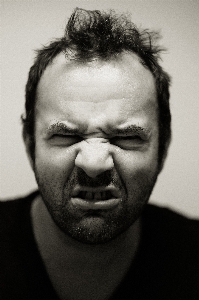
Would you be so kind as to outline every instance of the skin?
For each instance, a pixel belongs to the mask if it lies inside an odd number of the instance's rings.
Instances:
[[[37,89],[35,131],[35,162],[31,161],[41,195],[34,201],[31,212],[34,233],[36,241],[50,279],[60,299],[108,299],[121,281],[135,257],[139,244],[141,233],[141,213],[148,200],[158,175],[158,111],[154,79],[150,71],[143,66],[137,56],[133,54],[124,53],[108,62],[97,60],[87,63],[82,63],[68,60],[61,54],[55,58],[52,64],[48,66],[41,78]],[[75,189],[82,188],[96,190],[100,187],[104,189],[111,186],[116,192],[116,198],[111,205],[106,198],[102,201],[88,199],[87,201],[73,197]],[[29,142],[28,137],[25,141],[28,150]],[[66,127],[71,129],[71,132],[66,131]],[[76,129],[76,133],[72,133],[72,129]]]
[[[158,171],[157,161],[158,153],[158,115],[154,79],[150,71],[143,66],[136,55],[124,53],[119,57],[108,62],[100,61],[93,61],[89,63],[68,62],[62,53],[54,61],[52,65],[48,66],[39,83],[37,91],[35,137],[36,141],[34,169],[40,192],[51,216],[60,229],[66,234],[81,242],[95,244],[104,243],[116,237],[132,225],[139,216],[150,195],[157,177]],[[115,205],[100,208],[84,207],[71,196],[77,187],[85,188],[89,185],[95,188],[107,186],[113,186],[117,191],[117,200]],[[74,133],[62,131],[64,125],[77,132]],[[124,128],[128,128],[123,133],[118,132]],[[106,180],[102,176],[108,172]]]

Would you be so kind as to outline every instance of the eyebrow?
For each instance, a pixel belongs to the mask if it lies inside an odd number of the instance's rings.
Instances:
[[[111,134],[122,135],[127,135],[131,134],[135,135],[139,135],[146,138],[149,137],[150,133],[150,130],[146,128],[133,124],[131,125],[126,126],[128,127],[120,128],[112,129],[110,130]]]
[[[103,130],[101,131],[108,135],[139,135],[143,138],[147,138],[146,139],[150,136],[150,130],[140,126],[134,124],[121,128],[109,128],[108,133],[108,134],[104,131]],[[58,134],[66,134],[83,135],[83,129],[80,130],[79,127],[73,128],[69,126],[64,123],[58,121],[58,122],[51,124],[46,130],[48,135],[55,133]]]
[[[79,134],[81,133],[79,129],[80,128],[74,128],[70,127],[64,123],[61,122],[57,122],[52,124],[47,128],[47,131],[46,129],[47,134],[52,134],[56,132],[56,133],[69,134]]]

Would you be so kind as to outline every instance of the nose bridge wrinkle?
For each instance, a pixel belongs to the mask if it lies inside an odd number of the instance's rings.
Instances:
[[[96,137],[94,138],[89,138],[85,139],[86,142],[90,144],[95,144],[108,143],[109,141],[109,140],[105,138]]]
[[[92,157],[96,157],[100,156],[101,158],[111,155],[110,150],[110,146],[108,142],[108,140],[101,138],[93,138],[85,140],[85,143],[82,143],[82,145],[79,152],[84,156],[91,155]]]

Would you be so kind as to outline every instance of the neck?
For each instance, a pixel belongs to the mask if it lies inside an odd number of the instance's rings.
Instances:
[[[97,245],[84,244],[75,240],[64,233],[58,228],[52,219],[43,201],[38,197],[33,204],[32,209],[32,218],[34,234],[40,253],[45,265],[50,278],[54,277],[57,271],[59,274],[58,278],[63,278],[63,274],[68,279],[70,275],[74,278],[81,275],[82,277],[82,270],[84,270],[85,281],[89,281],[89,276],[93,279],[94,276],[99,279],[104,273],[114,274],[118,273],[123,277],[126,273],[135,256],[139,244],[140,236],[140,220],[136,221],[127,231],[108,243]],[[123,279],[118,277],[116,281],[120,281]]]

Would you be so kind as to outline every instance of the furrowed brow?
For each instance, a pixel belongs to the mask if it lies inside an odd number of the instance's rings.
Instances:
[[[50,125],[47,129],[47,134],[49,135],[54,133],[59,134],[80,134],[80,132],[78,128],[74,128],[70,127],[64,123],[60,122],[56,122],[56,123]]]

